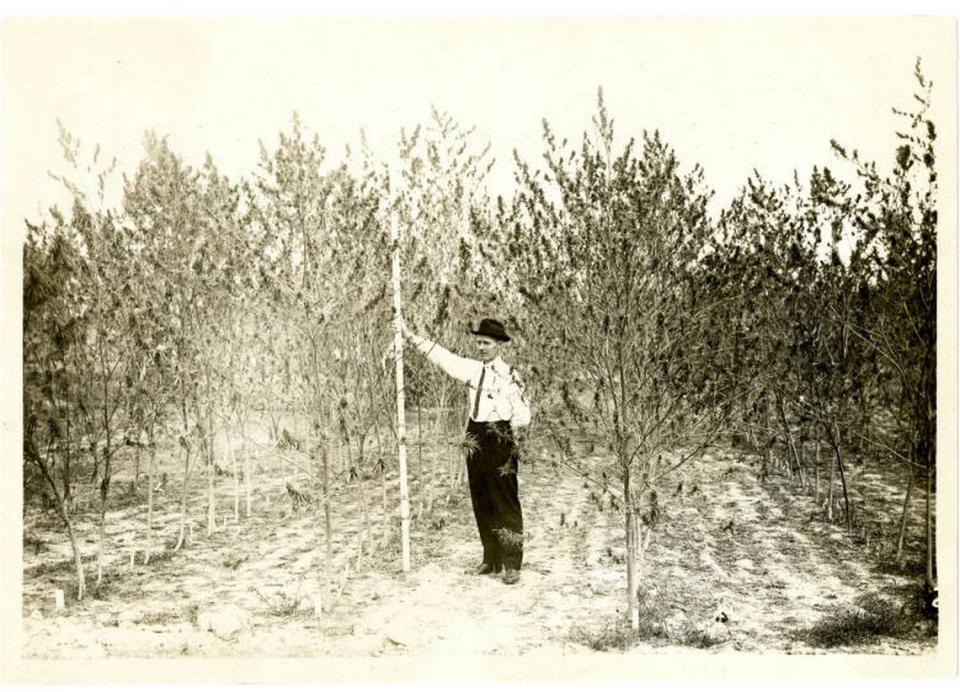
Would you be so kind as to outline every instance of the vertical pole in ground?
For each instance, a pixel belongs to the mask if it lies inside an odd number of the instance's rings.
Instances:
[[[396,380],[397,432],[399,476],[401,532],[402,567],[405,573],[410,571],[410,515],[407,479],[403,361],[403,346],[401,330],[401,276],[398,209],[396,205],[398,198],[398,176],[391,174],[390,185],[390,228],[392,251],[392,276],[394,319],[394,345]]]
[[[900,522],[895,559],[899,565],[902,558],[907,520],[907,516],[909,504],[916,476],[915,470],[911,467],[909,470],[909,477]]]

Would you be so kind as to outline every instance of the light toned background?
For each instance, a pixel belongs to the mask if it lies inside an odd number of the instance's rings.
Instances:
[[[893,106],[910,106],[915,58],[922,57],[924,74],[935,82],[933,118],[940,126],[944,224],[941,233],[941,299],[941,421],[956,421],[955,383],[956,285],[956,44],[953,18],[892,17],[747,19],[730,17],[718,19],[336,20],[6,20],[2,32],[3,117],[2,306],[8,334],[0,383],[5,393],[0,429],[7,453],[2,479],[3,545],[2,595],[4,674],[10,669],[19,631],[20,471],[20,254],[25,219],[40,221],[47,206],[64,200],[48,173],[65,171],[57,142],[57,118],[89,148],[99,143],[105,156],[117,156],[119,172],[133,172],[147,128],[165,136],[188,162],[199,164],[207,151],[230,177],[250,174],[257,163],[259,139],[270,146],[296,110],[309,133],[318,133],[336,162],[348,144],[357,147],[362,126],[376,155],[387,160],[395,151],[400,128],[427,121],[431,103],[476,130],[478,142],[490,141],[497,163],[489,183],[492,193],[510,193],[513,169],[511,148],[533,162],[541,153],[541,117],[547,117],[556,133],[576,140],[590,124],[599,85],[621,136],[657,128],[687,167],[699,162],[715,194],[713,213],[725,206],[754,169],[777,182],[789,183],[796,168],[802,180],[814,164],[841,168],[829,150],[831,137],[887,167],[895,144]],[[940,657],[915,663],[879,657],[820,656],[815,666],[796,657],[709,656],[709,668],[681,666],[673,659],[654,657],[640,670],[623,669],[621,658],[596,656],[584,661],[508,663],[498,667],[500,678],[551,679],[562,676],[662,676],[756,674],[927,674],[955,664],[956,620],[956,434],[951,424],[940,424],[941,493],[940,497],[941,585],[945,603]],[[383,675],[436,678],[481,670],[481,661],[418,661],[406,659],[347,668],[312,662],[243,661],[225,666],[204,661],[100,664],[90,675],[177,681],[201,679],[379,679]],[[19,675],[74,681],[79,677],[75,664],[18,665]],[[119,201],[119,184],[109,189],[108,204]]]
[[[190,162],[201,163],[207,151],[228,175],[250,174],[259,159],[258,139],[272,144],[297,110],[307,130],[318,133],[334,161],[341,158],[346,145],[358,146],[362,127],[374,151],[385,158],[395,153],[400,130],[428,120],[432,103],[466,125],[475,125],[478,141],[490,141],[496,161],[490,190],[507,194],[512,186],[514,146],[528,161],[539,157],[544,116],[558,133],[576,140],[590,124],[601,85],[621,136],[657,128],[687,166],[700,162],[716,194],[712,210],[723,208],[755,168],[776,181],[789,182],[795,169],[804,176],[814,164],[834,164],[829,138],[855,146],[868,158],[892,161],[893,104],[908,105],[915,86],[912,67],[918,55],[936,86],[933,118],[941,124],[952,109],[949,87],[953,79],[952,25],[939,19],[839,18],[824,20],[796,17],[779,19],[505,20],[392,21],[388,20],[259,21],[189,20],[144,23],[136,20],[8,21],[4,39],[4,133],[11,174],[5,180],[3,226],[18,231],[23,218],[39,219],[58,191],[46,172],[64,170],[57,141],[57,119],[90,147],[97,143],[129,173],[141,156],[144,131],[154,129]]]

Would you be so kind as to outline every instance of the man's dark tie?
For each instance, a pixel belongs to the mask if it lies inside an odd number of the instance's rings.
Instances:
[[[481,375],[479,379],[475,401],[471,418],[476,421],[478,416],[482,390],[482,387],[485,375],[486,365],[482,367]]]

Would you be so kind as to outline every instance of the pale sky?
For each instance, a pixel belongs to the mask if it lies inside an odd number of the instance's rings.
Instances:
[[[699,161],[715,194],[714,212],[726,204],[755,168],[774,180],[787,182],[796,167],[804,176],[813,164],[838,166],[828,146],[831,136],[869,156],[887,160],[894,146],[892,105],[911,105],[914,59],[921,56],[926,74],[942,87],[934,92],[941,129],[953,124],[954,32],[953,19],[869,18],[854,19],[793,17],[780,19],[406,20],[8,20],[3,28],[4,237],[22,236],[22,218],[35,219],[60,196],[46,172],[65,170],[57,143],[56,118],[88,146],[99,143],[105,155],[118,157],[120,171],[131,172],[141,155],[143,134],[149,128],[165,136],[187,161],[199,164],[208,150],[223,171],[233,177],[251,173],[257,163],[259,138],[272,145],[297,110],[308,132],[318,134],[335,161],[364,128],[375,152],[385,158],[393,154],[400,127],[428,121],[431,103],[451,113],[463,126],[475,126],[479,144],[489,140],[497,164],[490,182],[493,192],[509,192],[513,176],[512,147],[530,161],[541,155],[541,119],[547,117],[557,134],[577,140],[590,123],[600,85],[621,137],[658,128],[687,167]]]

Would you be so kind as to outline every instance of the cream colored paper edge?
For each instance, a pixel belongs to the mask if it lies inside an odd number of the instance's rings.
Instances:
[[[557,658],[532,655],[517,657],[477,657],[349,659],[143,659],[63,661],[24,660],[19,655],[22,634],[21,571],[21,466],[18,462],[21,436],[21,377],[19,338],[21,331],[21,248],[23,228],[5,228],[0,241],[4,330],[2,384],[5,395],[0,406],[0,435],[4,441],[7,461],[2,477],[2,522],[0,585],[0,680],[7,682],[82,683],[118,682],[133,683],[341,682],[364,683],[426,681],[502,681],[523,682],[588,680],[607,681],[638,679],[705,679],[776,678],[923,677],[955,675],[957,663],[957,471],[956,466],[958,409],[957,404],[957,182],[956,171],[957,119],[940,123],[942,143],[940,175],[942,183],[941,228],[939,235],[938,436],[938,545],[941,618],[937,655],[916,657],[828,654],[812,656],[773,654],[701,653],[633,656],[595,654]],[[942,42],[941,51],[925,54],[925,60],[944,60],[956,67],[956,35],[953,17],[902,20],[931,22],[931,36]],[[938,84],[936,98],[952,104],[956,116],[956,79],[952,84]],[[18,166],[3,147],[4,197]],[[7,97],[11,80],[29,79],[29,75],[4,75],[3,94]],[[11,132],[4,128],[4,141],[27,134]],[[16,26],[5,20],[2,32],[14,31]]]

